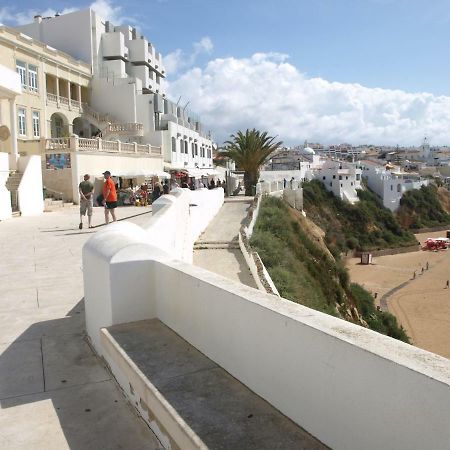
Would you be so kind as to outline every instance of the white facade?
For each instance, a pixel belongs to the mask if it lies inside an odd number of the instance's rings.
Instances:
[[[5,103],[7,108],[0,107],[0,127],[6,122],[2,116],[6,108],[9,114],[8,120],[12,126],[8,128],[3,128],[5,135],[0,137],[2,141],[8,139],[9,135],[12,149],[4,148],[0,141],[1,148],[4,152],[0,154],[0,220],[10,218],[12,214],[10,191],[6,188],[5,184],[9,177],[10,163],[15,167],[18,158],[15,97],[21,93],[21,82],[19,74],[1,65],[0,66],[0,106]]]
[[[349,163],[329,160],[324,163],[320,169],[314,172],[314,178],[322,182],[327,190],[332,192],[336,196],[351,203],[354,203],[358,201],[357,190],[361,188],[361,176],[362,170],[354,163]]]
[[[102,114],[108,114],[114,122],[126,124],[136,124],[134,128],[140,131],[119,137],[124,142],[146,143],[162,147],[166,168],[179,169],[212,168],[212,142],[208,135],[202,132],[201,124],[189,116],[183,107],[174,104],[166,98],[163,82],[165,71],[161,54],[155,51],[154,46],[134,28],[127,26],[114,26],[111,22],[103,21],[91,8],[55,17],[47,18],[36,17],[34,23],[18,28],[23,32],[92,65],[91,106]],[[116,137],[113,130],[108,130],[108,139]]]
[[[385,168],[385,166],[373,161],[368,160],[360,162],[362,169],[362,176],[367,179],[368,187],[381,198],[384,206],[394,212],[399,206],[404,192],[414,189],[420,189],[421,186],[426,186],[430,183],[428,179],[422,179],[418,176],[413,174],[400,172],[393,172]]]

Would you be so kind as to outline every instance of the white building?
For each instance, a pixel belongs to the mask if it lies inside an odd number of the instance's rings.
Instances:
[[[375,161],[369,160],[365,160],[360,162],[362,169],[362,176],[367,179],[368,187],[381,198],[384,206],[394,212],[399,207],[401,198],[404,192],[414,189],[420,189],[421,186],[426,186],[430,183],[428,179],[421,179],[418,174],[408,173],[386,169],[385,165]]]
[[[358,201],[357,190],[361,188],[361,175],[362,171],[356,163],[349,163],[331,160],[327,160],[320,169],[314,171],[314,179],[320,180],[324,185],[327,190],[332,192],[336,196],[353,204]]]
[[[148,144],[162,148],[166,169],[182,170],[189,171],[195,178],[212,172],[212,143],[209,135],[203,132],[201,124],[188,115],[186,108],[171,102],[166,98],[163,82],[165,71],[161,55],[155,49],[151,43],[134,28],[127,26],[115,26],[111,23],[103,20],[91,8],[49,18],[36,17],[33,23],[19,27],[20,31],[51,46],[59,49],[82,61],[89,63],[92,67],[92,75],[90,106],[106,118],[98,124],[105,139],[118,139],[127,143]]]

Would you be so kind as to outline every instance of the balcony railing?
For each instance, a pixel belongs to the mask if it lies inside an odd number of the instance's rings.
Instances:
[[[56,94],[52,93],[47,93],[47,104],[55,104],[59,107],[63,107],[63,108],[72,110],[73,109],[80,110],[83,108],[83,104],[79,101],[75,99],[70,99],[66,97],[60,96]]]
[[[133,136],[143,136],[144,129],[142,123],[109,123],[105,131],[106,134],[122,135]]]
[[[123,143],[120,141],[114,141],[99,139],[94,139],[74,137],[68,138],[57,138],[45,139],[45,152],[61,151],[76,152],[92,152],[109,153],[132,154],[138,154],[141,156],[162,156],[161,147],[153,146],[149,144]]]

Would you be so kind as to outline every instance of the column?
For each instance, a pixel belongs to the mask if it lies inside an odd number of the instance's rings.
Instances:
[[[71,84],[69,80],[67,82],[67,88],[68,104],[69,110],[71,110]]]
[[[59,82],[59,78],[60,77],[56,76],[56,89],[57,101],[57,105],[59,108],[60,100],[60,95]]]
[[[78,99],[79,105],[80,111],[82,107],[81,92],[81,86],[82,85],[78,84]]]
[[[17,123],[18,119],[16,111],[15,99],[13,98],[9,100],[10,108],[10,129],[11,137],[12,151],[10,157],[10,169],[17,169],[17,162],[19,155],[18,149],[17,132]]]

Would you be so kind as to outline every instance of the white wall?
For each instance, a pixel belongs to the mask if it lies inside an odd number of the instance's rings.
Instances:
[[[31,155],[33,156],[19,157],[18,164],[19,171],[23,173],[22,179],[18,188],[18,194],[19,208],[22,216],[34,215],[43,213],[44,209],[41,159],[41,155]]]
[[[74,58],[81,60],[89,64],[92,64],[91,41],[91,16],[90,9],[86,9],[77,11],[48,19],[44,19],[40,24],[35,22],[30,24],[17,27],[16,28],[28,35],[59,50],[66,52]]]
[[[9,154],[0,152],[0,220],[8,219],[12,217],[11,200],[10,191],[6,188],[5,184],[9,176]]]
[[[156,317],[247,386],[332,449],[447,449],[450,438],[448,423],[448,407],[450,403],[450,361],[446,359],[358,326],[280,298],[268,295],[197,267],[172,260],[150,244],[147,233],[134,224],[117,223],[98,233],[88,241],[83,250],[87,330],[98,352],[105,357],[99,336],[99,327],[118,323]]]

